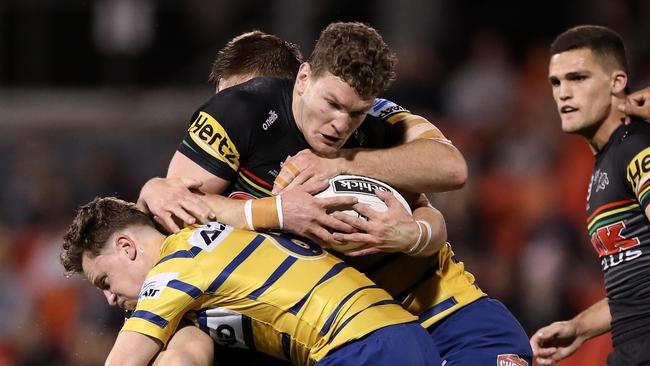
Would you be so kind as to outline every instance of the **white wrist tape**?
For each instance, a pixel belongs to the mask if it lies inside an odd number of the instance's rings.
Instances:
[[[244,211],[247,226],[250,231],[254,230],[252,215],[252,200],[248,200],[245,202]]]
[[[280,231],[281,230],[283,229],[283,222],[282,203],[282,199],[280,195],[277,195],[276,198],[276,205],[278,217]]]
[[[416,221],[416,223],[418,227],[418,238],[413,246],[408,250],[405,253],[410,255],[414,253],[413,252],[417,250],[422,240],[422,236],[423,232],[422,233],[422,228],[418,221]]]
[[[426,230],[426,235],[425,240],[422,241],[422,245],[417,252],[413,253],[413,255],[416,255],[421,253],[428,247],[431,242],[432,238],[432,230],[430,225],[427,221],[420,220],[415,221],[419,224],[423,224],[425,226]]]

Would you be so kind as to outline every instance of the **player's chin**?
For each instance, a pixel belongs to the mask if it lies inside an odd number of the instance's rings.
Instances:
[[[578,130],[575,124],[576,123],[574,123],[570,121],[564,121],[563,119],[562,124],[562,131],[565,133],[573,133],[577,131]]]

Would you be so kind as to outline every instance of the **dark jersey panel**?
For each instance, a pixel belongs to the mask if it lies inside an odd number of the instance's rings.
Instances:
[[[274,181],[284,160],[309,146],[296,124],[291,109],[293,85],[293,80],[261,77],[254,79],[216,94],[196,112],[186,135],[179,147],[179,151],[213,174],[232,182],[226,194],[241,197],[260,197],[269,196]],[[388,123],[386,119],[398,112],[409,112],[400,107],[392,113],[378,114],[382,110],[396,105],[390,101],[378,100],[382,102],[381,108],[372,115],[368,115],[360,127],[346,143],[345,148],[363,147],[372,148],[381,148],[396,145],[403,134],[401,127]]]
[[[214,95],[196,112],[185,137],[179,147],[179,151],[215,175],[231,181],[236,181],[241,168],[248,170],[254,169],[258,174],[272,162],[277,166],[276,155],[284,154],[283,159],[297,147],[303,148],[307,145],[297,129],[291,113],[291,94],[293,81],[283,79],[257,78],[248,82],[225,90]],[[230,160],[213,140],[220,141],[228,140],[232,145],[234,158]],[[201,117],[208,122],[202,122]]]
[[[646,179],[650,178],[650,124],[640,121],[635,121],[627,126],[620,126],[612,135],[606,146],[597,154],[587,198],[587,226],[592,245],[600,257],[612,319],[612,337],[615,345],[633,338],[650,334],[650,233],[650,223],[645,214],[645,208],[648,204]]]

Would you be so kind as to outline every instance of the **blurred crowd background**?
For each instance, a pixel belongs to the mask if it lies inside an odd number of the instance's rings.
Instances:
[[[433,121],[464,154],[470,167],[468,184],[460,191],[432,195],[433,202],[446,216],[450,242],[485,291],[507,304],[529,333],[554,320],[569,318],[604,295],[599,263],[586,235],[584,208],[593,158],[582,138],[563,135],[547,81],[548,45],[557,34],[570,26],[587,23],[611,26],[625,38],[630,59],[632,90],[650,84],[650,1],[593,0],[512,2],[453,0],[347,1],[161,0],[0,0],[0,294],[0,365],[101,365],[123,320],[121,311],[109,308],[100,292],[81,279],[66,279],[57,259],[62,236],[77,206],[99,195],[113,195],[135,201],[141,186],[150,177],[163,175],[194,110],[214,92],[207,80],[210,64],[219,48],[240,32],[259,29],[297,43],[308,56],[321,28],[333,20],[359,20],[377,27],[400,57],[397,81],[384,96]],[[592,341],[564,365],[602,365],[611,346],[608,335]]]

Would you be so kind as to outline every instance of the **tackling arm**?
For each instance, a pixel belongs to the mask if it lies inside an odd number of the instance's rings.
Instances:
[[[118,336],[113,347],[110,352],[105,364],[107,366],[125,366],[148,365],[162,347],[162,343],[158,340],[137,332],[129,331],[121,331]]]
[[[416,192],[437,192],[459,189],[464,185],[467,178],[467,165],[461,153],[442,134],[436,127],[420,116],[409,115],[395,122],[395,125],[404,124],[404,134],[400,145],[384,149],[367,149],[357,148],[340,150],[337,157],[325,157],[317,155],[310,150],[304,150],[286,160],[274,186],[273,193],[277,194],[284,189],[290,189],[295,186],[313,181],[326,180],[338,174],[350,174],[368,176],[385,182],[402,190]]]
[[[467,177],[467,165],[461,153],[436,127],[423,117],[415,115],[407,115],[393,123],[404,125],[404,135],[402,144],[388,149],[373,150],[355,149],[342,150],[343,161],[342,165],[343,171],[354,174],[371,176],[405,190],[416,192],[438,192],[459,189],[465,184]]]
[[[352,205],[357,202],[351,197],[335,197],[324,199],[315,198],[311,195],[325,188],[322,184],[317,183],[282,192],[282,210],[285,224],[281,227],[277,207],[277,201],[275,197],[254,200],[249,211],[249,221],[246,214],[246,201],[231,199],[221,195],[231,182],[212,174],[179,152],[177,151],[168,168],[168,178],[154,178],[148,181],[142,189],[138,201],[139,207],[151,213],[157,222],[171,232],[180,231],[176,218],[187,224],[193,224],[197,221],[206,222],[215,219],[223,223],[240,228],[249,228],[252,222],[255,229],[285,229],[299,235],[307,237],[321,244],[336,242],[327,228],[349,233],[353,228],[325,213],[327,209]]]

